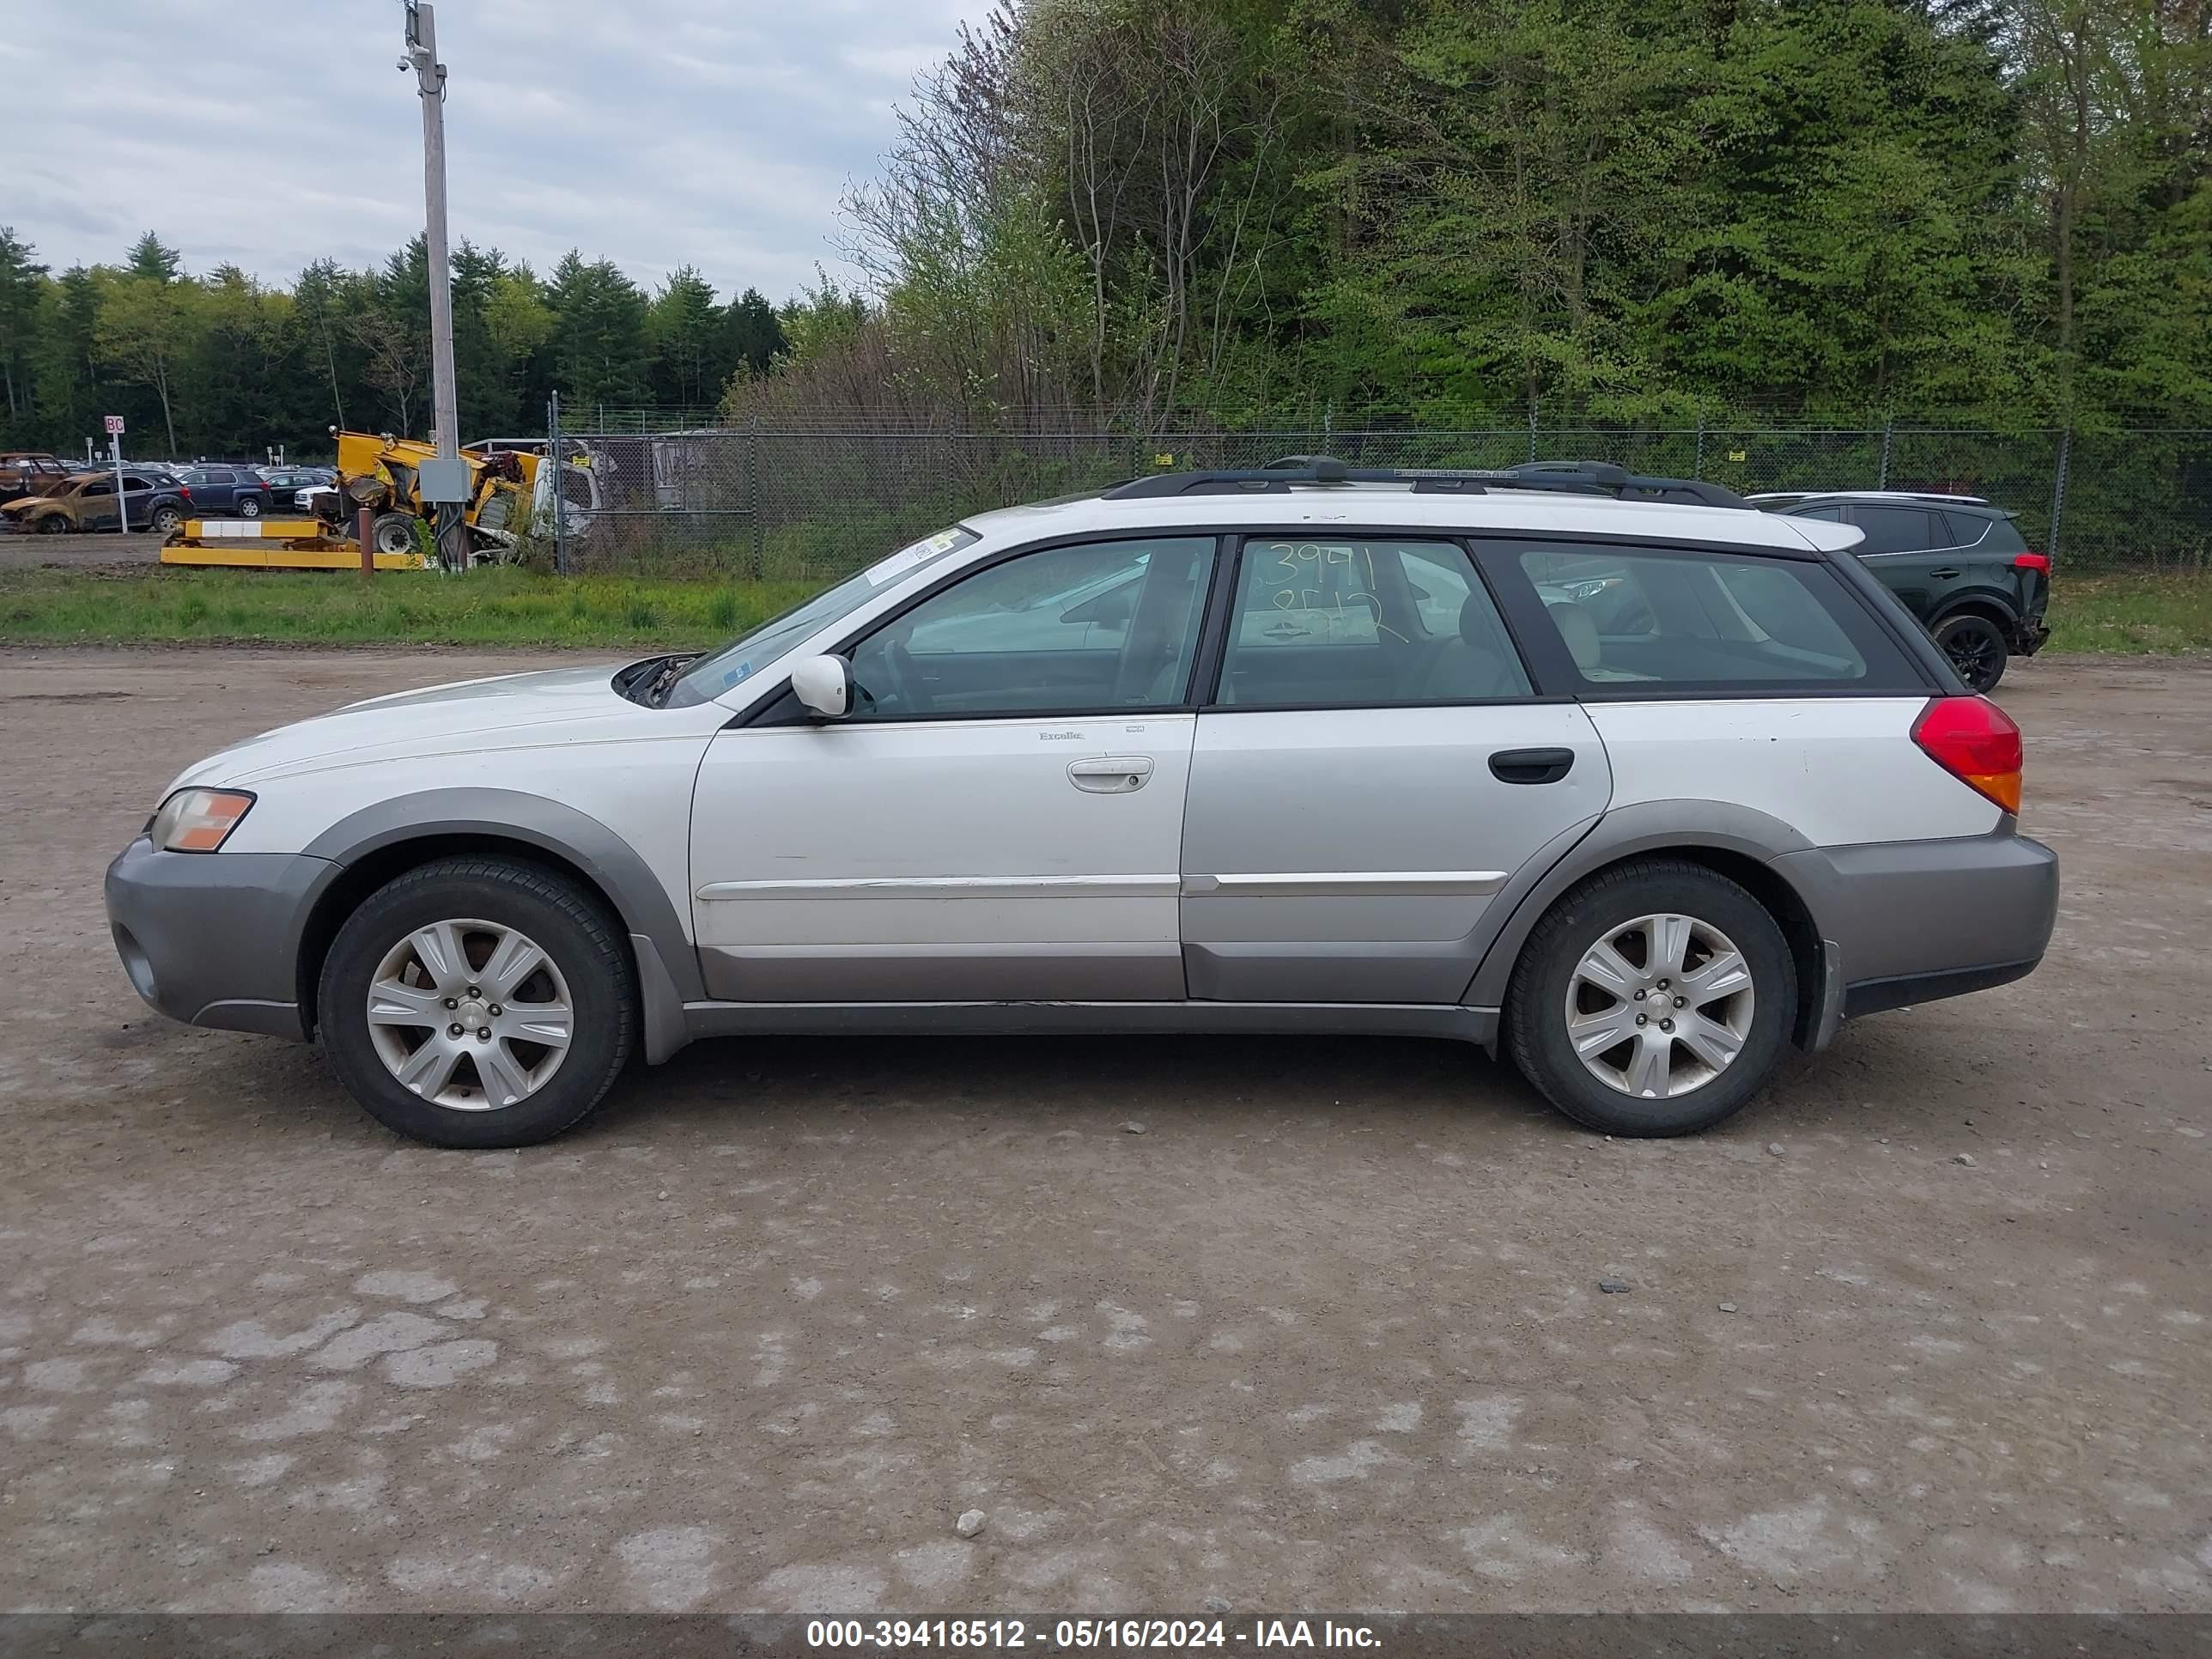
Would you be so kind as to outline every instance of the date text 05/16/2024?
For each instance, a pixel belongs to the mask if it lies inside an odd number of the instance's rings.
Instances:
[[[809,1648],[884,1650],[936,1648],[980,1649],[1056,1648],[1065,1650],[1116,1649],[1165,1650],[1244,1648],[1249,1650],[1321,1648],[1376,1650],[1382,1645],[1379,1634],[1369,1625],[1300,1619],[1257,1619],[1241,1627],[1219,1619],[1062,1619],[1048,1622],[1041,1619],[941,1619],[929,1620],[812,1620],[805,1632]]]

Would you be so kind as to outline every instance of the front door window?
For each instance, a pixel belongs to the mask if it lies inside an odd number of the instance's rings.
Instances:
[[[860,642],[852,657],[860,720],[927,720],[1164,709],[1184,704],[1215,543],[1211,537],[1106,541],[1039,550],[988,567],[924,600]]]

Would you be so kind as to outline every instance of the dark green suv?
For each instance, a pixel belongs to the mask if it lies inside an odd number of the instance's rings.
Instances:
[[[1856,525],[1866,538],[1856,550],[1871,573],[1894,592],[1945,650],[1966,683],[1978,692],[1998,684],[2011,655],[2033,655],[2050,635],[2044,618],[2049,596],[2051,565],[2046,555],[2029,550],[2014,522],[2016,515],[1974,496],[1881,491],[1762,493],[1746,499],[1769,512]]]

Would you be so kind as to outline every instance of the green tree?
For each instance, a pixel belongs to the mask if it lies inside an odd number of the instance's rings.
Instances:
[[[167,434],[168,456],[179,456],[177,412],[179,374],[200,346],[205,322],[202,290],[195,284],[131,273],[114,276],[99,286],[95,338],[100,360],[114,367],[125,379],[149,388],[157,398]]]
[[[101,366],[98,337],[100,297],[99,282],[90,269],[76,265],[46,283],[40,303],[32,356],[39,437],[52,447],[74,451],[81,436],[90,434],[97,425],[102,410]]]
[[[33,261],[33,247],[15,237],[12,227],[0,225],[0,389],[4,389],[6,420],[10,431],[27,421],[32,410],[33,380],[32,366],[46,267]]]
[[[484,322],[506,373],[519,425],[532,429],[542,420],[547,397],[553,385],[548,348],[556,321],[541,283],[526,263],[519,263],[496,277],[483,306]]]
[[[693,408],[704,405],[717,393],[730,370],[713,286],[688,264],[672,273],[651,302],[646,323],[653,353],[653,398],[663,407]]]
[[[546,297],[555,319],[550,347],[562,392],[579,410],[610,405],[635,406],[648,398],[647,319],[647,303],[644,293],[609,259],[586,263],[573,248],[555,267]]]
[[[163,283],[178,280],[181,271],[180,252],[162,241],[155,232],[149,230],[143,234],[133,246],[126,259],[125,269],[130,275]]]
[[[732,374],[757,378],[766,375],[777,358],[789,349],[776,309],[756,288],[748,287],[725,307],[720,321],[722,332],[721,360],[729,365],[725,381]]]

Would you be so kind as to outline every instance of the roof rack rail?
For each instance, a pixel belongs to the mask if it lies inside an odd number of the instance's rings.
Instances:
[[[1329,488],[1368,483],[1405,485],[1414,493],[1483,494],[1492,490],[1534,490],[1677,501],[1731,508],[1747,507],[1746,500],[1726,488],[1711,482],[1633,474],[1613,464],[1596,461],[1534,462],[1504,469],[1356,468],[1338,457],[1291,454],[1260,468],[1212,470],[1151,475],[1115,485],[1101,492],[1103,499],[1128,500],[1206,494],[1287,494],[1294,485]]]
[[[1980,506],[1990,505],[1985,496],[1956,492],[1847,488],[1832,489],[1783,490],[1759,492],[1747,495],[1743,499],[1753,504],[1778,501],[1802,501],[1833,497],[1845,497],[1882,501],[1952,502]]]

